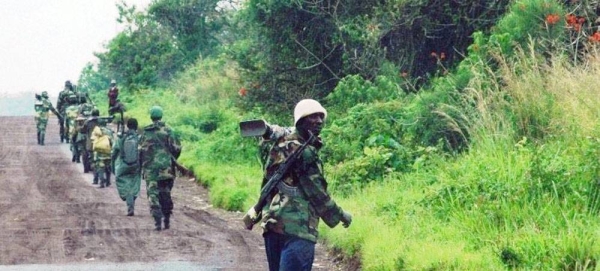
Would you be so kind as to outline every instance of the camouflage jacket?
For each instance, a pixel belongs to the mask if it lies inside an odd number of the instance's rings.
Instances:
[[[65,112],[66,107],[70,105],[71,104],[68,100],[68,98],[69,96],[74,94],[74,92],[72,90],[65,88],[63,91],[59,92],[59,95],[57,101],[57,107],[58,111],[62,113]]]
[[[147,180],[158,180],[175,179],[175,170],[172,164],[172,159],[176,159],[179,157],[181,150],[181,146],[179,140],[175,137],[171,128],[161,121],[156,121],[144,128],[139,143],[139,158],[143,174]]]
[[[329,195],[327,191],[327,183],[323,175],[322,162],[317,154],[321,144],[319,140],[307,147],[299,158],[284,177],[276,192],[271,195],[269,204],[262,210],[263,216],[261,224],[265,231],[271,231],[286,235],[294,236],[314,242],[317,240],[319,218],[323,220],[329,227],[334,227],[339,223],[342,216],[342,210]],[[265,179],[274,173],[283,161],[306,141],[295,131],[278,139],[270,151],[265,174]]]
[[[40,100],[36,100],[34,104],[34,108],[36,112],[36,119],[48,119],[49,115],[49,111],[51,111],[55,114],[58,114],[57,113],[56,109],[52,106],[51,102],[46,98],[41,98]]]

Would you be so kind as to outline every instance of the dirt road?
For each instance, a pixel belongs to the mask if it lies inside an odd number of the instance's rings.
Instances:
[[[208,202],[207,191],[193,181],[181,178],[177,179],[173,192],[175,206],[171,229],[158,232],[153,230],[153,221],[150,217],[144,183],[140,196],[136,202],[135,217],[126,217],[126,204],[119,198],[114,184],[103,189],[91,184],[92,173],[84,173],[81,164],[71,163],[69,149],[67,143],[59,143],[57,119],[50,119],[44,146],[37,146],[35,124],[32,116],[24,117],[0,117],[0,212],[0,270],[241,270],[267,270],[263,241],[258,229],[251,232],[242,229],[239,219],[242,215],[212,208]],[[327,256],[324,248],[319,245],[313,270],[335,270],[334,264]]]

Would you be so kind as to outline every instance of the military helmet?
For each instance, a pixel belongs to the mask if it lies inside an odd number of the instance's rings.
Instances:
[[[48,98],[48,92],[47,91],[43,91],[41,95],[43,98]]]
[[[110,83],[111,84],[116,84],[117,83],[115,79],[112,79]]]
[[[96,108],[94,108],[91,112],[91,116],[98,116],[100,115],[100,111]]]
[[[151,119],[161,119],[163,115],[163,109],[159,106],[153,106],[150,110],[150,115]]]
[[[294,110],[294,125],[297,125],[299,120],[309,115],[316,113],[321,113],[324,115],[323,118],[324,120],[327,116],[327,112],[325,108],[318,102],[316,100],[310,99],[304,99],[297,103]]]

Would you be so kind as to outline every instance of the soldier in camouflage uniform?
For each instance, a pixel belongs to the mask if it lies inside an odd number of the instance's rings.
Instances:
[[[142,175],[146,181],[150,210],[155,222],[155,229],[159,231],[162,229],[161,221],[164,217],[164,229],[170,229],[170,217],[172,213],[173,205],[171,197],[171,191],[175,177],[175,170],[173,160],[178,158],[181,151],[181,147],[179,141],[174,135],[171,129],[165,123],[161,121],[163,114],[162,108],[158,106],[153,106],[150,111],[150,116],[153,122],[144,128],[140,140],[140,153],[139,158],[141,163]]]
[[[110,181],[111,169],[111,151],[110,147],[107,151],[103,152],[95,149],[93,152],[94,172],[94,179],[100,182],[99,188],[107,187],[111,185]],[[97,118],[97,126],[93,130],[91,134],[91,139],[94,145],[98,144],[101,136],[108,136],[111,148],[114,142],[113,131],[106,127],[107,121],[101,118]]]
[[[348,227],[352,221],[352,216],[337,205],[327,192],[327,184],[322,171],[322,162],[317,154],[322,145],[322,141],[318,137],[328,112],[316,101],[311,99],[304,99],[297,104],[294,111],[295,130],[277,139],[270,151],[265,173],[265,179],[269,178],[286,159],[297,149],[309,139],[311,134],[315,137],[284,176],[282,181],[268,199],[269,204],[262,210],[263,218],[260,223],[264,230],[265,247],[270,271],[285,270],[311,270],[314,259],[314,250],[318,235],[318,223],[321,218],[327,226],[334,227],[341,222],[344,227]],[[268,129],[268,133],[277,133],[272,129]]]
[[[85,173],[92,171],[92,162],[93,158],[92,145],[91,134],[97,125],[97,121],[100,113],[98,109],[93,109],[91,112],[91,116],[87,117],[82,126],[80,131],[83,135],[82,149],[81,153],[83,162],[84,170]],[[93,184],[98,184],[98,180],[96,175],[94,175]]]
[[[59,94],[57,101],[57,108],[59,113],[63,116],[66,116],[66,110],[68,106],[76,102],[70,99],[71,94],[72,95],[76,93],[70,81],[66,81],[64,88]],[[59,119],[60,130],[61,142],[65,142],[69,143],[67,118],[65,117],[63,119]]]
[[[86,120],[94,115],[98,116],[99,112],[92,104],[88,103],[82,103],[77,106],[77,116],[74,122],[71,127],[72,133],[70,134],[71,144],[71,148],[73,155],[72,162],[81,163],[81,158],[83,155],[84,165],[84,172],[90,172],[85,170],[86,168],[86,164],[89,164],[85,151],[85,144],[87,136],[83,131],[83,126]]]
[[[41,96],[36,94],[36,101],[34,105],[34,108],[36,112],[35,121],[36,119],[37,135],[37,141],[39,145],[45,145],[45,133],[48,121],[49,115],[49,111],[51,111],[58,117],[60,122],[62,118],[61,114],[55,109],[49,100],[47,91],[43,91]]]

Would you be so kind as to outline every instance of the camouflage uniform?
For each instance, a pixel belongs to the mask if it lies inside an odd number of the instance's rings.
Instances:
[[[270,204],[263,211],[264,216],[262,224],[266,231],[271,231],[282,234],[296,236],[316,243],[318,235],[318,226],[319,218],[323,219],[328,226],[333,227],[340,222],[342,211],[330,197],[327,192],[327,184],[322,172],[322,162],[318,155],[320,141],[307,147],[293,168],[284,178],[278,189],[278,193],[274,194]],[[269,161],[267,165],[267,176],[271,175],[284,160],[307,140],[295,132],[284,137],[280,138],[270,151]]]
[[[147,187],[147,194],[150,206],[150,211],[155,221],[155,230],[161,230],[161,219],[164,218],[164,228],[168,230],[173,207],[173,203],[171,197],[171,191],[175,177],[175,170],[172,159],[177,159],[181,151],[181,147],[179,141],[175,138],[171,129],[163,122],[159,120],[162,118],[162,109],[160,109],[160,117],[157,118],[153,117],[153,123],[144,128],[140,141],[140,159],[142,171]],[[151,109],[151,116],[154,115]]]
[[[73,153],[72,161],[79,163],[81,162],[81,158],[84,153],[85,143],[87,136],[82,130],[85,122],[92,114],[94,107],[92,104],[87,103],[83,103],[76,106],[72,106],[68,107],[68,110],[71,114],[76,114],[76,117],[72,123],[69,123],[70,127],[70,132],[69,137],[71,141],[71,149]],[[85,164],[87,161],[84,155],[84,170],[86,165]],[[70,112],[71,110],[74,112]]]
[[[93,156],[91,134],[96,126],[98,125],[98,118],[99,112],[95,111],[92,115],[85,120],[80,130],[83,135],[83,139],[81,143],[81,147],[82,151],[81,152],[83,163],[85,173],[89,172],[93,170],[92,165]],[[97,184],[98,180],[95,175],[94,181],[93,179],[93,184]]]
[[[57,108],[59,113],[63,116],[66,116],[66,110],[68,106],[73,104],[76,100],[71,100],[71,96],[76,94],[70,81],[66,81],[64,89],[60,92],[57,101]],[[68,127],[67,118],[65,117],[63,119],[59,119],[60,129],[61,142],[69,142],[68,131]]]
[[[100,188],[102,188],[110,186],[111,164],[111,152],[104,153],[97,151],[93,151],[94,173],[94,179],[100,181]],[[98,118],[98,124],[93,130],[91,136],[92,144],[97,144],[98,140],[100,136],[105,135],[109,136],[110,142],[112,147],[114,141],[112,129],[111,131],[107,126],[106,128],[106,121]]]
[[[41,96],[36,96],[36,101],[34,105],[34,108],[36,112],[35,118],[37,131],[37,140],[39,145],[44,145],[45,133],[48,121],[49,115],[49,111],[52,111],[55,115],[59,116],[59,121],[61,117],[57,111],[52,105],[48,98],[47,92],[44,91]]]
[[[114,167],[113,168],[115,176],[115,181],[120,198],[124,201],[126,201],[128,211],[127,212],[128,216],[134,216],[134,204],[140,190],[141,182],[141,172],[139,162],[131,165],[128,164],[123,161],[123,147],[125,139],[129,137],[137,137],[139,142],[139,136],[137,132],[137,120],[135,123],[135,128],[130,128],[124,135],[120,135],[116,143],[113,147],[111,156]]]
[[[264,229],[265,245],[270,270],[311,270],[314,259],[314,248],[318,235],[318,225],[320,218],[330,227],[334,227],[341,222],[347,227],[351,221],[351,215],[343,211],[327,193],[327,183],[323,175],[323,164],[317,153],[323,144],[318,137],[310,142],[295,162],[285,174],[275,190],[268,197],[269,204],[263,207],[261,225]],[[318,135],[322,126],[322,122],[326,116],[326,111],[315,100],[302,100],[296,107],[294,114],[296,121],[295,125],[296,129],[292,131],[281,132],[284,136],[277,139],[270,151],[265,172],[265,180],[272,176],[282,163],[302,145],[307,141],[311,133]],[[305,125],[316,116],[318,124]],[[278,129],[270,132],[276,134]]]

